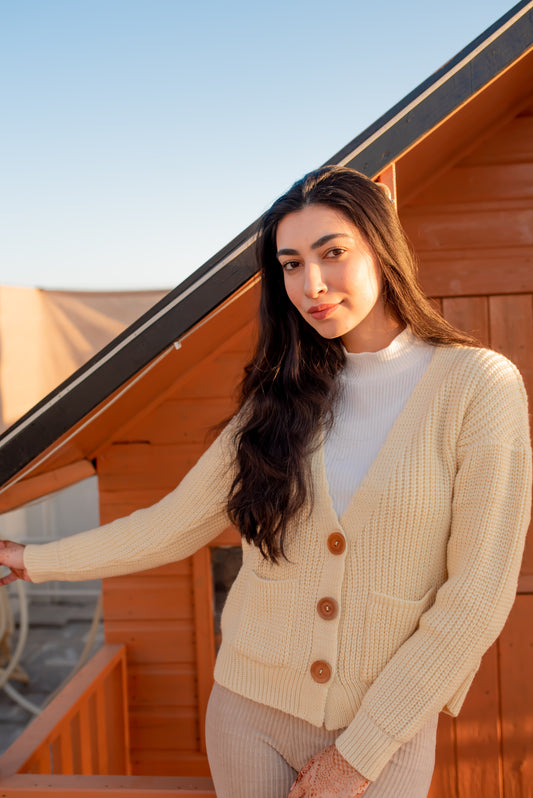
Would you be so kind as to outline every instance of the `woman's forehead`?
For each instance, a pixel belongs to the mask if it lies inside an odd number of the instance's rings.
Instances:
[[[334,234],[349,235],[353,237],[359,237],[358,229],[340,210],[324,204],[313,204],[288,214],[282,218],[277,227],[276,244],[278,249],[291,246],[291,242],[298,241],[309,245],[317,241],[324,236]]]

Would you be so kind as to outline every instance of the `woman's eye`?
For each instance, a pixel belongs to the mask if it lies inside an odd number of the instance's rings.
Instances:
[[[327,253],[327,257],[331,257],[335,258],[340,256],[345,252],[344,248],[337,247],[330,249]]]
[[[300,265],[298,261],[291,261],[283,263],[282,264],[282,269],[285,271],[291,271],[298,267]]]

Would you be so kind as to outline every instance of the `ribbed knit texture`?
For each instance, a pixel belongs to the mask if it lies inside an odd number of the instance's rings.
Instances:
[[[342,515],[384,442],[392,426],[427,367],[435,350],[432,346],[415,337],[409,328],[405,328],[386,348],[376,352],[362,353],[346,353],[346,364],[341,375],[341,391],[335,411],[334,424],[326,439],[324,447],[326,473],[330,492],[337,515]]]
[[[455,346],[438,347],[342,517],[336,515],[329,495],[321,446],[312,458],[313,504],[294,519],[288,538],[287,559],[275,567],[264,560],[256,548],[243,544],[243,566],[228,596],[222,619],[223,640],[215,668],[215,681],[236,693],[329,729],[346,728],[335,743],[345,758],[364,776],[374,781],[397,749],[444,707],[456,714],[483,654],[500,632],[514,599],[531,502],[531,459],[526,395],[517,369],[503,357],[487,350]],[[231,478],[232,434],[231,426],[210,448],[175,490],[155,506],[87,533],[25,549],[25,564],[33,581],[56,578],[83,579],[133,572],[185,557],[216,536],[228,523],[224,506]],[[338,613],[326,621],[317,613],[317,602],[324,597],[337,601]],[[318,684],[313,678],[311,665],[320,659],[330,664],[331,678]],[[346,546],[342,554],[330,552],[327,538],[334,532],[345,536]]]
[[[339,732],[312,725],[303,720],[242,697],[215,684],[209,700],[206,721],[206,739],[208,756],[217,798],[286,798],[297,774],[311,758],[334,742]],[[365,792],[365,798],[426,798],[434,769],[437,716],[434,716],[412,739],[402,745],[387,764],[376,781],[372,782]]]

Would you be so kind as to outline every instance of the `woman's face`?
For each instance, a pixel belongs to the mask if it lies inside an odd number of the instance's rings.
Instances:
[[[387,346],[401,329],[397,320],[386,311],[383,299],[381,271],[376,257],[364,238],[350,220],[340,212],[328,205],[314,204],[285,216],[277,226],[277,257],[283,269],[285,287],[289,298],[305,320],[326,339],[341,338],[347,350],[352,352],[377,351]]]

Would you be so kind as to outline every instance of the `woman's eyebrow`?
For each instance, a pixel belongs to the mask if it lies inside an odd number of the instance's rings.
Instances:
[[[311,249],[316,249],[322,246],[329,241],[336,238],[343,237],[347,238],[351,238],[351,236],[347,234],[341,233],[333,233],[331,234],[327,234],[323,236],[311,245]],[[276,254],[278,258],[281,255],[298,255],[299,253],[297,250],[288,248],[282,248]]]

